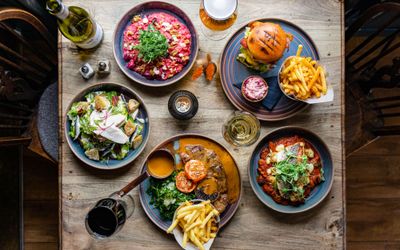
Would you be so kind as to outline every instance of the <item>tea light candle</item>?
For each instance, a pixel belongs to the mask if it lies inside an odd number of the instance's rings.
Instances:
[[[174,92],[169,99],[168,104],[168,109],[171,115],[175,118],[181,120],[186,120],[190,119],[196,115],[198,108],[198,101],[196,97],[190,92],[185,90],[179,90],[175,92]]]

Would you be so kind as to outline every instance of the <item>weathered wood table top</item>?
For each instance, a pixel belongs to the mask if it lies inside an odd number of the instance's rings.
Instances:
[[[115,26],[124,13],[141,1],[105,0],[63,0],[68,5],[79,5],[89,10],[104,29],[105,35],[102,45],[94,52],[77,53],[66,38],[61,38],[59,44],[59,70],[60,120],[64,121],[67,106],[75,95],[83,89],[93,84],[103,81],[117,82],[130,87],[139,93],[146,103],[150,113],[151,129],[150,139],[144,152],[132,165],[116,171],[102,171],[85,166],[73,155],[66,142],[62,127],[60,132],[62,139],[60,178],[60,240],[62,249],[179,249],[175,240],[160,230],[148,219],[140,205],[137,189],[133,191],[136,207],[133,215],[116,235],[106,240],[96,240],[90,237],[84,226],[85,215],[94,203],[122,187],[138,175],[140,166],[151,149],[165,139],[179,133],[190,132],[207,135],[226,146],[238,162],[243,183],[243,194],[238,211],[230,222],[219,234],[214,244],[214,249],[341,249],[345,247],[345,197],[343,149],[343,67],[343,1],[335,0],[239,0],[239,16],[233,30],[253,19],[270,17],[286,19],[296,24],[305,30],[315,42],[321,55],[321,60],[329,73],[329,82],[334,86],[335,98],[333,103],[315,105],[287,120],[279,122],[262,122],[261,138],[273,129],[287,125],[301,126],[317,133],[328,145],[333,157],[334,167],[334,182],[330,194],[320,205],[308,212],[296,215],[285,215],[277,213],[266,207],[258,200],[251,188],[247,174],[249,157],[256,144],[249,147],[235,148],[227,143],[222,137],[221,128],[223,122],[235,108],[225,96],[218,78],[210,83],[202,79],[191,81],[189,76],[172,86],[161,88],[144,87],[128,79],[119,69],[113,57],[112,46],[112,39]],[[167,109],[167,101],[172,92],[178,89],[186,89],[194,93],[198,98],[200,107],[196,116],[188,123],[178,121],[172,118]],[[170,2],[182,8],[190,17],[198,30],[201,53],[211,53],[215,61],[219,57],[226,41],[208,41],[200,29],[201,24],[198,14],[200,2],[196,0],[175,0]],[[86,61],[96,66],[97,59],[108,58],[112,64],[112,73],[104,78],[95,77],[88,81],[84,81],[77,70]]]

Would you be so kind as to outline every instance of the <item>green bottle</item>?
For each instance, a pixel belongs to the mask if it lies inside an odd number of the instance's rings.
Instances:
[[[84,9],[80,7],[74,6],[67,6],[63,4],[60,0],[47,0],[47,9],[50,13],[58,18],[59,29],[63,35],[74,43],[79,47],[83,49],[91,49],[97,47],[101,42],[103,38],[103,30],[101,26],[95,21],[91,18],[88,12]]]

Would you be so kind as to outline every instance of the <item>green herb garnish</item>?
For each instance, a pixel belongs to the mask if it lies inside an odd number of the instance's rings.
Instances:
[[[157,31],[153,25],[154,24],[150,24],[147,30],[143,30],[139,31],[139,39],[140,43],[132,48],[139,50],[139,55],[137,56],[144,61],[148,63],[160,57],[165,56],[168,50],[168,42],[165,36],[161,34],[158,30]]]
[[[181,192],[176,188],[175,181],[176,176],[178,172],[174,172],[171,176],[166,179],[162,180],[158,180],[153,178],[150,179],[150,185],[147,191],[147,195],[148,193],[151,198],[150,204],[154,205],[154,207],[158,209],[162,218],[168,220],[172,220],[174,214],[176,209],[178,208],[181,203],[195,198],[195,195],[193,193],[187,194]]]
[[[300,162],[299,162],[294,154],[287,152],[287,156],[285,160],[279,162],[275,165],[276,169],[276,182],[279,190],[286,198],[291,196],[295,196],[296,198],[303,199],[304,197],[304,189],[303,187],[309,183],[309,179],[307,169],[308,169],[307,156],[303,155]]]

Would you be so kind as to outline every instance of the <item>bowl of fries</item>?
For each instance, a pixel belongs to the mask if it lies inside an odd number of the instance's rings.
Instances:
[[[194,200],[184,202],[176,209],[171,226],[168,228],[167,233],[173,233],[176,240],[183,249],[190,250],[194,250],[198,249],[203,250],[209,250],[218,232],[220,219],[219,213],[211,203],[210,200],[193,199]]]
[[[283,63],[279,71],[278,79],[279,85],[282,91],[288,98],[312,104],[317,103],[328,102],[333,100],[333,89],[326,83],[326,73],[324,68],[315,60],[310,57],[302,57],[301,54],[303,46],[299,45],[296,55],[288,57]]]

